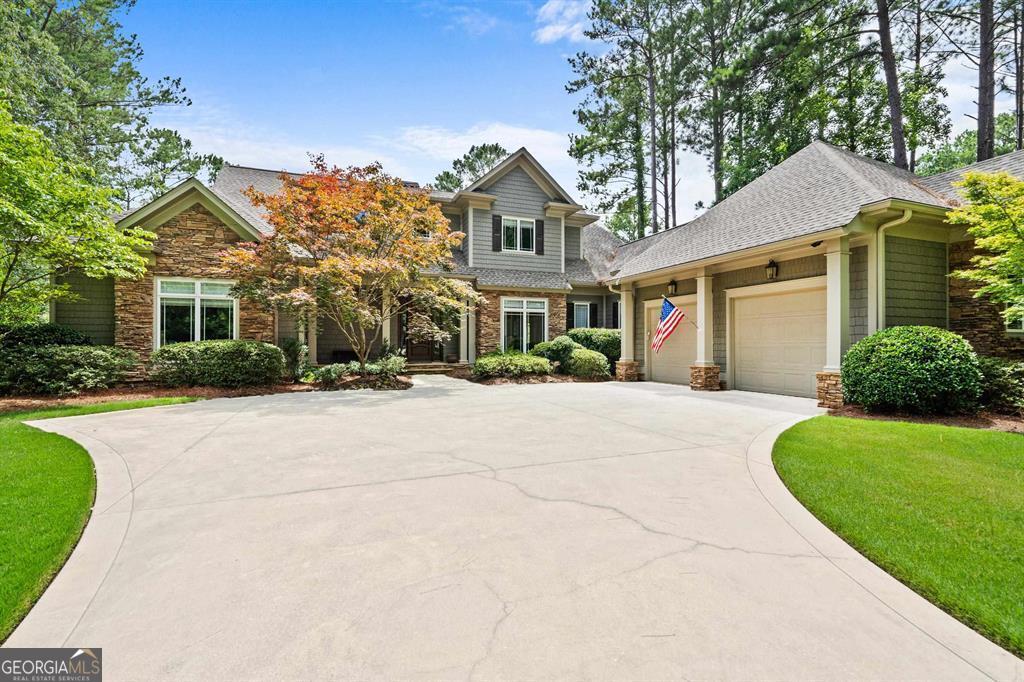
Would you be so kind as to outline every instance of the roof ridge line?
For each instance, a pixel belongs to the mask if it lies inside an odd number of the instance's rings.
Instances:
[[[880,191],[884,191],[862,175],[835,149],[830,144],[822,142],[822,147],[845,175],[846,175],[863,189],[874,192]]]

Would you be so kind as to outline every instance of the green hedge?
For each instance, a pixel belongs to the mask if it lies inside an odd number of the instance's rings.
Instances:
[[[565,371],[570,357],[573,351],[584,347],[565,335],[562,335],[549,342],[541,342],[529,351],[531,355],[547,359],[552,363],[558,363],[560,371]]]
[[[231,388],[245,386],[267,385],[280,382],[284,376],[285,359],[281,349],[271,344],[245,340],[176,343],[164,346],[153,353],[150,362],[150,379],[164,386],[206,386]]]
[[[621,351],[621,334],[619,330],[602,328],[581,328],[568,329],[567,335],[575,342],[588,349],[601,353],[610,361],[614,362],[620,359]]]
[[[606,356],[597,351],[585,348],[579,348],[572,352],[566,367],[567,373],[573,376],[594,378],[610,376],[610,364]]]
[[[866,410],[901,411],[923,414],[944,414],[973,411],[977,408],[982,389],[982,377],[977,356],[967,341],[955,333],[929,326],[900,326],[879,331],[855,344],[844,357],[841,370],[845,402],[862,405]]]
[[[312,381],[326,388],[336,386],[344,377],[362,374],[360,365],[358,361],[352,361],[347,363],[338,363],[322,366],[312,370],[311,377]],[[365,367],[365,376],[376,376],[386,380],[393,379],[406,371],[406,357],[397,355],[387,355],[374,362],[367,363]]]
[[[516,377],[530,375],[546,375],[552,372],[551,362],[546,358],[522,353],[518,351],[488,353],[478,358],[473,367],[473,374],[480,378],[503,377]]]
[[[83,391],[108,388],[124,380],[128,372],[138,361],[138,356],[130,350],[106,346],[66,345],[53,345],[35,346],[23,345],[18,347],[0,349],[0,394],[16,394],[73,395]]]
[[[91,339],[83,333],[68,326],[50,323],[37,323],[14,326],[0,326],[0,347],[7,348],[25,345],[32,346],[65,345],[83,346],[92,344]]]
[[[1010,414],[1019,414],[1024,412],[1024,362],[1015,362],[1004,360],[1000,358],[981,356],[979,361],[983,379],[983,388],[980,400],[982,406],[995,412]]]

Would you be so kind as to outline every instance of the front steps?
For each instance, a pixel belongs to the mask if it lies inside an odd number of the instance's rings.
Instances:
[[[411,375],[422,374],[448,374],[455,370],[468,368],[470,366],[466,363],[425,362],[418,362],[414,363],[407,363],[406,368],[406,373]]]

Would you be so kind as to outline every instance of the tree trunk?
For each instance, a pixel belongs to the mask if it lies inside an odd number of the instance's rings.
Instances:
[[[641,111],[638,106],[634,113],[633,122],[633,150],[635,179],[634,177],[637,216],[636,221],[636,231],[635,238],[643,238],[646,220],[645,173],[643,135],[641,115]]]
[[[1016,140],[1015,150],[1024,149],[1024,1],[1013,9],[1014,33],[1015,105]]]
[[[671,224],[673,227],[677,225],[677,181],[676,177],[677,155],[676,118],[675,102],[673,102],[671,113],[671,130],[670,134],[671,152]]]
[[[650,136],[650,179],[651,193],[650,197],[651,209],[651,224],[653,233],[658,232],[658,194],[657,181],[658,177],[657,160],[657,120],[656,97],[656,83],[655,66],[652,53],[649,53],[647,60],[647,80]]]
[[[883,68],[885,75],[887,89],[894,164],[899,168],[908,168],[906,143],[904,134],[901,95],[898,80],[896,59],[892,44],[889,13],[888,0],[876,0],[878,24],[879,41]]]
[[[712,166],[715,196],[715,203],[721,201],[723,193],[723,182],[722,171],[723,151],[724,147],[722,138],[724,133],[724,124],[721,106],[719,89],[716,84],[712,89]]]
[[[977,161],[991,159],[994,154],[995,115],[995,45],[993,0],[979,0],[979,56],[977,138]]]

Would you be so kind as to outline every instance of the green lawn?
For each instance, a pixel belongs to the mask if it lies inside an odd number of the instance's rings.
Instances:
[[[0,564],[0,643],[6,638],[39,597],[65,561],[77,542],[91,511],[96,485],[92,460],[81,446],[62,436],[41,431],[23,424],[25,420],[90,414],[193,401],[194,397],[173,397],[49,409],[40,411],[0,414]]]
[[[822,416],[800,423],[785,432],[775,445],[773,457],[778,473],[794,495],[822,522],[885,570],[948,612],[1017,655],[1024,655],[1024,439],[1021,435],[943,426]]]

